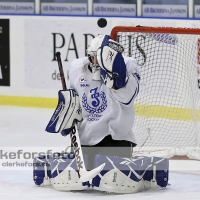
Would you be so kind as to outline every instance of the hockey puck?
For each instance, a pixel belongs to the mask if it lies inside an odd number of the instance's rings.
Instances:
[[[107,20],[104,18],[99,18],[97,22],[97,25],[101,28],[102,28],[106,27],[107,23]]]

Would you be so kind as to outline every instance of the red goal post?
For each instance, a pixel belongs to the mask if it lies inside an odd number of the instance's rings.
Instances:
[[[141,75],[140,91],[135,101],[135,112],[136,116],[133,130],[137,140],[138,144],[134,150],[137,155],[139,153],[147,155],[153,155],[167,157],[172,157],[175,155],[185,155],[191,158],[200,160],[200,29],[196,28],[183,28],[161,27],[149,27],[139,26],[135,27],[129,26],[117,26],[112,29],[110,34],[112,38],[124,46],[124,51],[122,55],[132,57],[137,61]]]

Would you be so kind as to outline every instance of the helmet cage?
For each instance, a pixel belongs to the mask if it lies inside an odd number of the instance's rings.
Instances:
[[[97,52],[95,51],[87,51],[87,54],[90,66],[93,68],[99,68],[100,67],[97,60]]]

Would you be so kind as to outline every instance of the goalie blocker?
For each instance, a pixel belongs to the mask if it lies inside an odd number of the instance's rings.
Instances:
[[[60,90],[58,93],[58,104],[46,128],[46,131],[52,133],[56,133],[61,132],[62,135],[65,136],[72,132],[72,128],[74,124],[75,121],[81,122],[82,120],[82,115],[81,108],[78,96],[75,91],[76,90],[69,89],[67,90]]]

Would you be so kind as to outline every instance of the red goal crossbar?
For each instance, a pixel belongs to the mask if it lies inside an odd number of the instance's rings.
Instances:
[[[155,33],[163,33],[180,34],[190,34],[199,35],[200,33],[200,29],[196,28],[182,28],[164,27],[154,27],[136,26],[137,27],[131,26],[115,26],[111,31],[111,37],[115,40],[117,40],[117,33],[120,32],[138,32]]]

